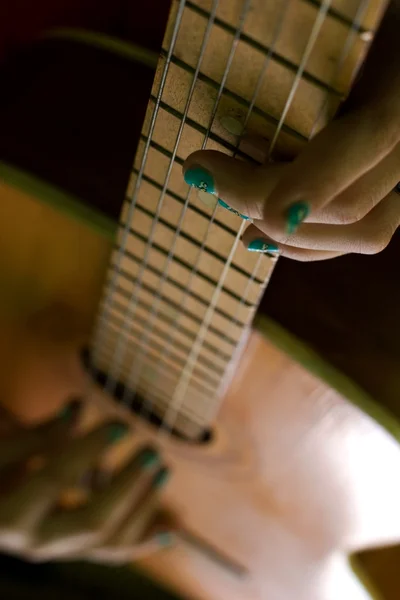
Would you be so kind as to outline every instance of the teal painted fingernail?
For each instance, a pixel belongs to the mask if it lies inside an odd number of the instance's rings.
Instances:
[[[211,194],[215,194],[215,187],[213,178],[211,174],[200,166],[193,166],[184,173],[184,178],[185,182],[191,186],[205,191]]]
[[[302,221],[308,216],[309,212],[309,205],[303,202],[299,202],[294,204],[290,206],[287,212],[287,232],[290,234],[294,233]]]
[[[146,448],[141,451],[139,458],[141,467],[145,469],[151,469],[159,463],[160,458],[158,453],[155,449],[151,448]]]
[[[110,444],[111,443],[115,443],[119,441],[124,437],[125,437],[129,430],[129,428],[126,424],[122,423],[116,423],[111,425],[110,424],[108,436]]]
[[[242,214],[235,209],[229,206],[227,203],[220,199],[218,199],[218,205],[226,209],[230,212],[231,212],[237,216],[238,216],[244,220],[251,220],[247,216]]]
[[[276,255],[279,251],[279,247],[272,243],[268,242],[264,239],[255,239],[250,242],[247,249],[252,252],[256,252],[269,253]]]
[[[164,467],[165,468],[160,469],[153,479],[153,487],[163,487],[167,482],[169,478],[170,474],[170,472],[168,468]]]
[[[161,532],[156,535],[156,539],[159,545],[163,547],[167,547],[172,545],[175,541],[175,536],[169,532],[165,531],[167,532]]]

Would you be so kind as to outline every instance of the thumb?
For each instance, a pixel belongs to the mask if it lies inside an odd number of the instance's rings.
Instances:
[[[261,219],[263,214],[265,200],[276,185],[286,165],[280,164],[258,166],[239,160],[217,151],[209,150],[202,150],[193,153],[188,157],[183,166],[184,178],[186,182],[193,187],[203,190],[213,195],[220,206],[236,213],[244,219]]]

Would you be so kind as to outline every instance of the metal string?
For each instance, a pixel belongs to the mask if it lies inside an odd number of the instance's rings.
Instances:
[[[278,21],[275,29],[271,46],[262,66],[247,112],[244,122],[243,129],[246,127],[254,106],[277,41],[280,35],[288,8],[292,0],[287,0],[283,5],[283,9],[280,13]],[[236,322],[240,313],[240,311],[246,300],[252,284],[261,265],[261,261],[266,258],[260,255],[252,274],[249,279],[244,293],[232,319],[231,322]],[[173,339],[173,330],[169,339],[160,357],[160,363],[154,375],[155,378],[160,370],[162,360],[169,355]],[[220,86],[220,92],[223,91],[229,68],[229,60]],[[197,271],[197,263],[191,274],[191,278],[188,283],[187,290],[189,290],[191,285],[192,280]],[[212,127],[213,117],[212,118],[205,139],[202,146],[204,148],[208,138],[208,135]],[[237,241],[240,237],[243,225],[236,237],[233,248],[237,248]],[[214,106],[213,116],[215,115],[221,94],[219,95]],[[264,284],[260,287],[260,296],[267,283],[267,279]],[[239,138],[233,156],[235,156],[240,144]],[[203,247],[207,238],[209,229],[207,230],[203,242]],[[215,208],[211,218],[213,220],[217,208]],[[219,292],[217,292],[214,302],[218,300]],[[217,392],[217,398],[221,398],[222,394]],[[240,34],[241,28],[239,28],[236,35]],[[230,267],[230,260],[226,262]],[[186,292],[184,303],[188,295]],[[176,324],[179,320],[179,315],[176,322]],[[200,259],[201,250],[198,257]],[[211,401],[216,401],[213,397]],[[254,311],[257,309],[255,305]],[[220,336],[223,338],[228,336]]]
[[[186,3],[186,0],[180,0],[175,23],[160,83],[160,86],[150,124],[148,138],[146,142],[140,167],[137,177],[135,186],[128,212],[125,225],[123,229],[122,238],[118,250],[116,263],[112,268],[113,275],[110,283],[107,287],[107,292],[104,302],[103,309],[99,314],[94,343],[94,363],[96,363],[96,348],[101,348],[105,335],[106,327],[102,328],[101,325],[107,322],[107,315],[111,310],[119,276],[121,271],[121,266],[125,253],[127,242],[129,238],[129,229],[133,216],[147,159],[151,141],[153,134],[163,92],[166,82],[170,64],[175,47]],[[114,394],[118,378],[114,378],[112,372],[108,373],[105,388],[112,395]]]
[[[209,136],[230,69],[245,21],[247,15],[251,5],[251,0],[246,0],[244,7],[240,16],[239,25],[233,40],[222,79],[214,105],[205,137],[202,144],[201,149],[205,149]],[[181,212],[178,227],[174,235],[173,246],[169,252],[166,266],[164,268],[164,274],[158,289],[157,297],[150,314],[151,324],[141,339],[140,344],[147,345],[155,324],[158,311],[162,298],[161,294],[163,287],[168,275],[168,270],[174,255],[174,249],[180,233],[181,228],[187,209],[192,189],[189,188],[184,205]],[[184,308],[189,297],[189,291],[195,276],[198,270],[200,261],[213,224],[216,212],[215,206],[208,224],[201,246],[198,251],[196,261],[191,271],[181,305]],[[141,375],[143,363],[147,355],[148,347],[142,354],[139,360],[135,363],[132,375],[128,378],[126,398],[132,402],[135,396],[137,383]],[[158,375],[162,361],[164,360],[173,341],[176,330],[176,326],[179,320],[179,315],[174,323],[170,327],[170,334],[159,358],[159,366],[154,374],[154,378]],[[148,413],[151,410],[152,404],[150,400],[143,404],[142,414]],[[194,78],[193,85],[197,84],[197,78]]]
[[[336,81],[344,63],[348,56],[354,37],[360,34],[359,33],[356,27],[361,25],[363,19],[370,4],[370,0],[362,0],[358,7],[352,23],[352,27],[349,35],[348,35],[339,60],[336,66],[332,81],[332,86]],[[309,138],[310,139],[314,136],[316,128],[321,118],[324,113],[328,103],[328,98],[326,98],[321,107],[313,124]]]
[[[274,148],[289,110],[291,106],[299,84],[302,78],[304,70],[319,34],[331,4],[332,0],[323,0],[320,6],[317,17],[315,21],[307,44],[304,53],[297,71],[289,94],[272,140],[270,150],[270,157]]]
[[[129,341],[129,334],[132,328],[133,319],[139,298],[139,294],[153,244],[154,235],[162,208],[169,180],[172,170],[185,123],[194,89],[194,83],[199,72],[201,63],[208,41],[211,31],[219,1],[220,0],[214,0],[212,8],[210,21],[209,21],[204,35],[199,58],[197,64],[193,82],[190,90],[172,154],[164,183],[157,206],[154,219],[153,219],[144,257],[133,289],[129,300],[127,309],[124,318],[124,322],[119,334],[116,348],[106,385],[107,392],[113,393],[123,365],[123,361]],[[127,220],[126,227],[129,231],[131,220]],[[157,97],[161,102],[162,91],[161,89]],[[185,5],[185,0],[182,1],[183,9]],[[148,140],[151,140],[151,135],[149,134]]]
[[[273,141],[273,145],[275,145],[277,139],[280,131],[284,122],[285,117],[292,101],[296,90],[292,89],[291,93],[288,99],[288,101],[285,107],[284,112],[279,122]],[[183,9],[185,2],[183,1],[180,5],[180,11],[179,11],[174,31],[175,37],[173,34],[173,39],[171,45],[170,51],[168,55],[167,62],[168,63],[173,52],[173,48],[175,43],[177,31],[179,27],[178,27],[182,16],[181,12]],[[248,112],[246,119],[246,123],[254,105],[256,95],[261,84],[261,77],[256,88],[256,92],[251,103],[251,108]],[[324,10],[325,15],[329,7],[330,2],[326,2],[322,5],[321,10]],[[299,82],[301,78],[301,73],[299,77],[299,71],[295,79],[294,84],[297,88]],[[309,42],[306,49],[307,55],[307,59],[312,49]],[[307,61],[303,59],[300,68],[304,69]],[[136,187],[135,192],[136,193],[139,186],[139,176],[136,183]],[[151,140],[151,136],[154,125],[151,129],[151,134],[149,134],[148,145]],[[143,174],[143,169],[145,160],[145,156],[142,164],[141,170]],[[165,78],[163,76],[162,84],[159,88],[163,87],[163,82],[165,85]],[[162,89],[158,97],[158,103],[161,98]],[[322,20],[317,18],[317,21],[320,21],[320,27],[322,24]],[[153,115],[152,125],[155,121],[154,114]],[[314,38],[315,36],[314,43],[317,36],[315,34],[315,28],[314,31]],[[360,17],[357,15],[354,22]],[[166,75],[166,72],[164,68],[164,75]],[[257,263],[255,271],[256,270],[259,263]],[[252,278],[253,276],[253,280],[255,276],[253,272]],[[369,3],[364,2],[364,5]],[[198,76],[195,74],[195,78]],[[129,219],[127,222],[130,223]],[[354,31],[352,33],[354,36]],[[346,46],[348,49],[348,44]],[[272,146],[271,152],[273,148]],[[236,248],[236,244],[234,247]],[[123,255],[123,248],[122,253]]]
[[[361,23],[363,17],[370,2],[370,0],[363,0],[358,8],[352,23],[352,28],[348,36],[338,61],[338,67],[335,71],[335,74],[332,80],[331,84],[332,86],[348,54],[352,39],[355,33],[354,25]],[[207,416],[205,422],[209,423],[213,421],[218,411],[223,398],[222,394],[220,394],[219,399],[215,407],[215,410],[211,411]],[[312,129],[314,131],[315,124],[319,119],[321,115],[321,110],[316,116]],[[257,272],[258,264],[257,264],[252,274],[252,278],[257,277]],[[265,281],[264,288],[265,289],[272,274],[272,269],[267,280]],[[269,154],[270,156],[274,148],[272,147]],[[324,101],[326,106],[328,100]],[[274,260],[276,265],[278,259]]]
[[[271,156],[277,141],[285,119],[300,81],[308,60],[319,34],[321,28],[324,22],[332,0],[326,0],[321,6],[316,19],[308,42],[297,72],[290,92],[280,119],[277,126],[276,131],[271,144],[269,156]],[[180,408],[184,402],[184,398],[189,386],[189,380],[198,355],[201,348],[201,343],[196,346],[196,342],[188,359],[190,363],[190,368],[185,370],[178,385],[174,393],[173,399],[164,417],[162,425],[167,431],[171,431],[178,416]],[[343,64],[343,54],[348,53],[348,42],[344,46],[339,63]],[[204,325],[205,318],[203,322],[204,329],[208,329],[210,319],[208,319],[208,324]],[[202,331],[200,337],[204,340],[206,333]],[[357,14],[353,21],[353,27],[357,18],[358,10]],[[255,276],[253,272],[252,278]],[[244,225],[243,222],[241,231]]]
[[[171,430],[175,422],[189,387],[190,378],[191,376],[214,313],[214,309],[217,303],[223,283],[228,272],[232,258],[246,224],[243,221],[237,235],[230,255],[223,271],[220,282],[214,291],[213,298],[204,318],[202,325],[188,358],[185,369],[175,389],[172,401],[164,417],[162,425],[164,429]],[[288,97],[280,120],[278,123],[274,137],[271,143],[270,153],[272,152],[277,140],[289,108],[294,96],[293,89],[295,91],[300,80],[311,51],[314,45],[330,4],[331,0],[325,0],[324,4],[321,5],[308,42],[293,83],[293,87]],[[250,279],[254,280],[254,270]],[[259,82],[256,88],[262,86]],[[277,41],[279,34],[274,37]],[[283,24],[283,18],[280,23]],[[322,13],[323,19],[320,18]]]

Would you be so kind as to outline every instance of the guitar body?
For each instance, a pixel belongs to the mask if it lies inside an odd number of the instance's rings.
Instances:
[[[2,230],[1,255],[7,258],[9,293],[14,284],[14,298],[24,301],[20,313],[11,320],[9,311],[2,326],[2,365],[6,365],[3,392],[7,407],[24,422],[36,422],[54,413],[72,397],[88,397],[87,425],[117,413],[133,423],[133,437],[114,458],[118,463],[132,447],[149,441],[161,448],[174,473],[165,500],[167,508],[179,516],[178,522],[228,559],[226,566],[192,543],[183,542],[143,562],[144,569],[185,596],[196,598],[290,598],[295,588],[297,598],[328,598],[337,585],[351,598],[364,598],[347,558],[353,551],[396,541],[400,534],[400,523],[397,509],[400,496],[399,484],[391,475],[400,467],[400,447],[382,427],[349,401],[357,402],[368,411],[368,401],[358,389],[346,381],[342,395],[289,356],[288,352],[304,354],[301,343],[288,340],[268,324],[252,331],[238,369],[227,392],[210,441],[198,445],[158,436],[158,430],[121,408],[95,384],[89,384],[79,353],[90,331],[110,247],[108,242],[72,219],[14,189],[7,190],[9,202],[2,202],[1,223],[15,223],[22,210],[25,226]],[[324,372],[323,362],[312,354],[307,363]],[[329,373],[333,386],[341,379],[333,372]],[[35,282],[31,290],[25,286],[28,281]],[[37,272],[37,264],[41,264],[41,277]]]
[[[372,594],[354,573],[349,558],[353,553],[371,547],[396,543],[400,538],[400,486],[393,474],[399,471],[400,455],[395,420],[373,403],[368,395],[278,325],[259,312],[247,337],[242,340],[242,354],[225,392],[221,408],[202,441],[189,441],[181,437],[167,435],[120,403],[91,376],[82,359],[82,349],[89,345],[113,242],[97,230],[4,177],[0,182],[0,266],[2,295],[0,348],[3,404],[24,423],[34,423],[57,412],[73,396],[87,399],[84,427],[117,414],[132,424],[132,436],[109,458],[110,464],[119,464],[133,446],[148,442],[157,445],[174,473],[165,495],[165,505],[185,532],[175,546],[141,562],[145,571],[185,597],[208,600],[219,599],[329,600],[335,598],[366,599]]]

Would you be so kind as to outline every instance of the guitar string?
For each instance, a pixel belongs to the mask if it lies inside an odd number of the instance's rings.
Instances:
[[[130,390],[128,389],[132,386],[128,385],[126,389]],[[137,372],[140,372],[140,368],[139,369],[138,367]],[[219,295],[217,291],[216,297]],[[254,101],[253,99],[253,103],[254,105]],[[229,263],[231,262],[230,260]],[[155,312],[154,310],[153,312]]]
[[[303,73],[315,44],[331,4],[332,0],[324,0],[321,4],[312,31],[295,77],[290,91],[272,140],[270,150],[270,156],[275,146],[288,113],[301,80]]]
[[[135,284],[130,295],[126,312],[124,316],[124,322],[120,330],[116,347],[107,377],[106,385],[106,389],[110,394],[114,394],[129,342],[129,334],[131,333],[133,325],[133,319],[138,302],[143,279],[149,259],[150,253],[153,246],[153,239],[163,205],[169,180],[175,160],[179,143],[182,135],[191,100],[194,90],[194,85],[192,84],[186,103],[181,123],[177,135],[174,147],[161,193],[158,202],[148,238],[146,246],[145,252]],[[219,2],[219,0],[213,0],[210,23],[208,23],[204,34],[200,53],[195,72],[194,79],[197,79],[198,74],[212,28]],[[126,222],[125,229],[128,232],[132,221],[133,209],[132,214]],[[159,90],[157,98],[161,102],[163,90]],[[135,190],[135,205],[139,192],[139,186]],[[186,0],[183,0],[181,8],[185,8]],[[147,139],[151,142],[153,130]]]
[[[260,72],[243,124],[243,130],[246,128],[271,59],[277,42],[283,27],[284,19],[292,0],[287,0],[283,5],[283,10],[281,10],[277,22],[269,51],[264,60]],[[252,284],[261,266],[262,261],[266,257],[259,256],[253,272],[253,276],[249,278],[244,292],[232,319],[233,323],[237,321],[242,307],[246,301],[251,289]],[[153,376],[156,379],[159,373],[162,361],[169,357],[175,332],[182,313],[177,318],[174,324],[175,330],[172,330],[165,346],[159,358],[159,365],[156,369]],[[229,70],[229,60],[228,62],[221,83],[220,92],[215,102],[212,117],[203,142],[202,149],[206,146],[208,136],[212,126],[213,120],[218,108],[220,98],[223,91]],[[183,304],[185,304],[190,288],[198,269],[198,264],[201,257],[202,248],[200,248],[197,261],[192,271],[186,289],[186,293],[183,298]],[[210,223],[203,240],[202,247],[204,246],[209,234]],[[260,288],[259,292],[260,298],[267,283],[267,279]],[[240,138],[236,145],[233,155],[234,157],[240,144]],[[151,409],[151,403],[145,402],[145,410]],[[239,27],[236,33],[236,38],[240,36],[242,27]],[[129,379],[127,387],[132,388],[132,383]],[[216,206],[211,217],[213,218],[217,208]],[[227,336],[222,335],[220,339],[225,340]],[[216,390],[217,398],[220,393]],[[255,305],[252,313],[257,309]],[[251,320],[251,313],[249,316],[249,323]],[[231,49],[231,55],[233,58],[233,53]],[[228,363],[226,369],[230,368]],[[231,264],[228,259],[227,264]],[[188,194],[192,191],[190,188]],[[221,350],[219,350],[219,355],[221,354]],[[242,335],[246,335],[245,331]],[[211,400],[215,400],[213,396]]]
[[[179,19],[179,21],[177,18],[175,29],[175,33],[176,33],[178,28],[177,26],[181,20],[182,14]],[[141,170],[143,174],[143,164],[146,160],[142,160],[142,163]],[[173,52],[169,52],[169,57],[168,55],[169,60],[172,53]],[[181,2],[181,9],[185,2]],[[148,141],[151,141],[151,136],[149,135]],[[172,48],[173,50],[173,43],[171,43],[171,45],[170,49]],[[158,99],[158,101],[161,97],[161,94],[159,94]],[[166,69],[164,67],[164,75]],[[138,186],[139,180],[138,182],[137,180],[137,188]],[[283,124],[283,120],[281,118],[281,120]],[[165,77],[164,79],[164,84],[165,82]],[[164,65],[167,66],[167,65],[168,64]],[[176,34],[175,37],[176,39]],[[162,87],[164,86],[159,86]],[[153,120],[154,123],[154,118]],[[139,172],[141,175],[140,171]],[[154,117],[154,113],[153,116]]]
[[[125,224],[122,229],[122,236],[116,253],[113,252],[111,260],[113,265],[110,269],[112,275],[111,280],[106,286],[103,302],[103,308],[99,312],[94,331],[94,338],[92,346],[93,356],[93,374],[96,378],[100,373],[96,366],[97,361],[96,348],[102,347],[107,331],[106,325],[108,316],[111,311],[114,304],[114,298],[128,241],[129,235],[130,224],[133,218],[142,179],[147,160],[162,96],[165,86],[169,69],[177,40],[185,8],[186,0],[180,0],[169,47],[160,81],[160,85],[149,127],[149,131],[135,185],[128,211]],[[105,388],[112,396],[115,392],[116,380],[114,380],[115,384],[110,384],[110,378],[113,374],[109,374],[106,381]],[[118,231],[118,239],[121,232],[121,226]],[[116,254],[116,259],[115,264],[113,256]]]
[[[215,306],[227,273],[226,267],[221,276],[219,283],[214,292],[212,300],[204,318],[201,328],[192,347],[191,351],[187,360],[185,369],[175,390],[172,399],[164,416],[161,427],[167,432],[171,433],[179,414],[179,410],[182,405],[189,386],[190,379],[210,324],[213,314]],[[293,85],[286,102],[274,136],[271,142],[270,155],[274,148],[296,91],[309,57],[318,37],[319,33],[324,22],[332,0],[324,0],[320,7],[298,69],[294,79]],[[228,260],[231,260],[232,255],[236,249],[245,226],[245,222],[243,221]]]
[[[132,372],[128,379],[126,388],[127,392],[125,400],[130,404],[134,401],[144,362],[148,353],[150,337],[154,328],[162,299],[162,292],[174,254],[176,244],[179,239],[181,227],[188,208],[192,188],[189,188],[184,206],[182,208],[178,225],[174,235],[173,244],[164,267],[164,271],[149,318],[150,325],[146,330],[140,341],[140,345],[146,348],[135,363]],[[189,279],[182,297],[182,301],[180,305],[181,312],[168,329],[170,333],[167,339],[162,352],[158,359],[159,365],[153,375],[154,379],[158,376],[161,364],[168,356],[168,351],[173,341],[182,310],[186,306],[191,286],[200,265],[200,261],[213,224],[217,209],[216,205],[211,216],[194,264],[190,272]],[[214,104],[205,136],[201,148],[205,148],[211,131],[229,72],[246,18],[251,6],[251,0],[245,1],[239,20],[239,26],[233,39],[224,72]],[[144,401],[141,413],[143,415],[148,414],[152,408],[151,399]],[[197,78],[193,82],[194,87],[197,82]]]
[[[345,42],[341,56],[335,68],[334,74],[332,78],[332,86],[334,86],[343,67],[344,63],[348,56],[354,39],[359,37],[359,33],[358,28],[362,25],[362,21],[372,0],[361,0],[351,24],[350,32]],[[315,135],[317,126],[327,107],[328,101],[326,98],[324,102],[323,102],[312,127],[309,138],[310,139]],[[353,81],[354,77],[354,70],[350,76],[350,80]],[[356,65],[355,70],[356,70],[358,65]]]
[[[363,18],[370,3],[370,0],[361,0],[360,4],[352,21],[351,28],[341,52],[334,75],[330,83],[330,87],[335,87],[335,83],[342,67],[349,53],[351,47],[351,43],[355,36],[360,35],[355,27],[361,26]],[[219,410],[223,397],[221,393],[216,404],[207,416],[205,422],[208,423],[212,422],[215,418]],[[315,124],[321,117],[321,109],[317,114],[312,127],[311,132],[315,131]],[[265,283],[265,287],[267,286],[268,282],[272,275],[272,270],[269,275],[268,279]],[[327,97],[322,105],[326,106],[328,102],[328,98]],[[256,277],[258,273],[254,272],[251,277]],[[273,147],[269,154],[271,158]],[[278,259],[276,258],[274,268]],[[312,136],[312,132],[309,137],[309,140]],[[256,265],[255,272],[257,267]]]

